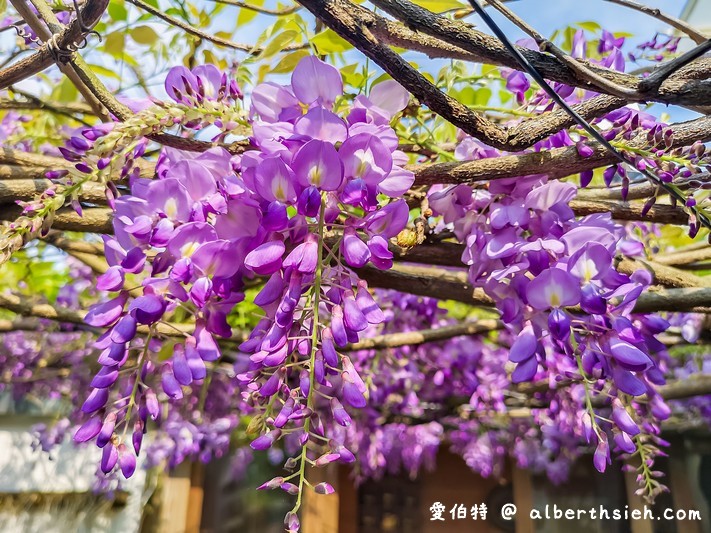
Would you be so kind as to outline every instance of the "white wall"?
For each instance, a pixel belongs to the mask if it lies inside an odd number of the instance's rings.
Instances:
[[[50,456],[42,451],[33,451],[30,428],[41,420],[33,416],[5,415],[0,417],[0,533],[29,533],[104,532],[131,533],[139,530],[142,511],[147,497],[145,493],[146,473],[139,467],[134,475],[122,488],[128,492],[128,499],[125,506],[113,506],[104,500],[93,498],[92,488],[101,451],[94,444],[78,450],[68,441],[58,447]],[[32,493],[71,493],[67,498],[54,498],[30,504]],[[16,494],[21,496],[13,499],[7,496]]]

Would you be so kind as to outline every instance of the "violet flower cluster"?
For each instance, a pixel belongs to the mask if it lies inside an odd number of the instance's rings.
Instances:
[[[196,156],[168,148],[161,153],[154,180],[143,179],[135,172],[128,175],[132,194],[115,198],[114,237],[105,237],[105,250],[110,269],[98,279],[97,287],[116,296],[92,308],[85,319],[89,325],[108,329],[96,342],[102,367],[92,382],[93,389],[81,409],[92,416],[76,434],[76,441],[95,440],[104,451],[102,470],[109,472],[118,464],[125,476],[131,475],[148,421],[160,417],[158,395],[179,401],[185,387],[205,382],[209,368],[223,356],[217,337],[232,337],[226,316],[244,297],[245,282],[257,275],[268,279],[255,299],[266,315],[240,348],[251,356],[248,368],[238,376],[244,385],[243,399],[253,407],[263,435],[251,443],[254,449],[265,449],[284,436],[300,441],[302,448],[298,481],[299,495],[305,484],[305,462],[321,464],[354,457],[340,443],[327,443],[314,403],[326,396],[319,389],[339,384],[330,398],[333,416],[345,424],[349,416],[338,398],[352,408],[365,405],[366,387],[348,358],[337,353],[338,347],[358,340],[360,332],[383,318],[364,281],[351,270],[369,264],[386,269],[393,263],[387,242],[406,226],[410,212],[404,200],[383,203],[382,197],[401,197],[415,178],[401,166],[407,160],[388,121],[407,104],[408,94],[390,81],[376,85],[367,97],[359,96],[345,121],[332,110],[344,91],[338,70],[310,56],[296,66],[290,87],[267,83],[253,89],[252,150],[234,157],[219,147]],[[182,103],[234,97],[223,77],[206,67],[187,71],[181,67],[168,74],[166,91]],[[165,318],[180,312],[196,316],[194,328],[182,341],[170,344],[168,358],[157,356],[164,348]],[[319,459],[307,457],[307,442],[326,444],[326,452]],[[110,389],[121,387],[120,400],[109,403]],[[127,427],[132,436],[132,449],[126,442]]]

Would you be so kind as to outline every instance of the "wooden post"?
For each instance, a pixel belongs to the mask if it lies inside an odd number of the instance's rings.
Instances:
[[[671,452],[669,455],[669,466],[670,490],[673,502],[674,510],[682,510],[687,511],[694,510],[698,510],[698,506],[693,495],[693,491],[691,481],[688,474],[687,455],[683,439],[670,439],[671,447]],[[697,521],[685,519],[677,519],[677,527],[678,531],[686,533],[701,533],[701,521]]]
[[[199,533],[201,524],[202,513],[204,494],[204,486],[205,468],[203,464],[199,462],[194,462],[191,467],[190,478],[190,484],[187,508],[186,523],[186,533]]]
[[[339,533],[339,509],[340,497],[338,473],[338,464],[333,463],[324,468],[311,468],[307,479],[314,485],[320,482],[328,482],[336,489],[336,493],[328,495],[316,494],[308,488],[304,493],[303,510],[301,520],[303,533]]]
[[[635,492],[638,488],[636,479],[637,475],[636,471],[624,472],[625,486],[630,513],[634,510],[638,510],[644,517],[644,502],[641,496],[636,495]],[[631,533],[653,533],[653,526],[651,521],[643,518],[638,520],[634,520],[630,518],[630,527]]]
[[[515,517],[515,529],[516,533],[535,533],[535,528],[534,523],[531,517],[531,511],[534,506],[532,481],[530,471],[518,468],[514,465],[512,469],[513,499],[517,509]]]
[[[161,491],[158,533],[184,533],[187,529],[187,511],[189,504],[191,485],[190,469],[191,464],[186,462],[178,466],[175,471],[168,475],[163,477]]]

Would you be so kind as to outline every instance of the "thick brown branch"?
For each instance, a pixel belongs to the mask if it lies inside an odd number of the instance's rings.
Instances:
[[[690,248],[657,256],[655,259],[658,263],[665,265],[673,265],[677,266],[688,265],[694,263],[711,259],[711,245],[704,243],[702,245],[691,247]]]
[[[6,165],[0,164],[0,180],[26,180],[43,179],[46,174],[47,170],[46,168],[11,165]]]
[[[475,29],[471,25],[434,14],[406,0],[375,0],[374,3],[399,20],[408,21],[402,26],[374,18],[372,12],[359,7],[355,12],[367,19],[369,26],[377,26],[374,31],[383,42],[410,48],[440,57],[452,57],[489,64],[498,65],[520,70],[520,66],[499,40]],[[671,76],[655,91],[639,96],[636,101],[655,101],[679,105],[706,105],[711,97],[711,83],[708,79],[711,59],[700,59]],[[547,79],[577,87],[588,88],[589,80],[581,77],[554,56],[525,48],[518,48],[528,61]],[[638,89],[641,78],[607,69],[591,63],[585,63],[586,68],[618,86]],[[405,26],[432,36],[424,40],[418,33],[408,30]],[[413,45],[408,47],[408,41]]]
[[[480,289],[473,289],[468,283],[466,270],[447,270],[396,264],[391,271],[380,271],[370,267],[357,270],[359,275],[374,287],[389,288],[413,294],[441,299],[448,299],[478,306],[491,306],[494,301]],[[650,290],[642,294],[638,299],[633,312],[646,313],[662,311],[691,311],[708,312],[711,305],[711,288],[683,288]]]
[[[32,317],[52,320],[60,322],[75,324],[87,327],[84,321],[86,312],[82,311],[78,311],[49,304],[45,304],[31,303],[14,294],[0,293],[0,308],[6,309],[13,312],[22,317]],[[193,331],[195,325],[187,324],[156,324],[155,327],[160,334],[171,337],[181,337]],[[138,331],[145,333],[148,331],[147,326],[141,326]]]
[[[48,179],[17,179],[13,180],[0,181],[0,205],[5,204],[13,204],[17,200],[27,201],[32,200],[39,194],[53,186],[53,182]],[[94,204],[106,204],[105,187],[99,183],[91,182],[86,184],[82,188],[82,201]]]
[[[631,274],[638,270],[646,270],[652,274],[653,279],[653,283],[667,287],[680,288],[688,288],[711,287],[711,277],[702,277],[691,274],[686,271],[652,261],[637,259],[631,259],[625,258],[618,262],[616,266],[617,270],[626,274]]]
[[[83,210],[83,216],[78,215],[72,208],[65,207],[57,211],[52,227],[59,230],[108,234],[113,233],[112,220],[112,211],[108,208],[87,208]],[[21,216],[21,208],[14,206],[2,206],[0,209],[0,220],[13,221]]]
[[[61,157],[57,157],[27,152],[8,147],[0,147],[0,164],[42,168],[46,172],[47,170],[71,168],[72,164]]]
[[[688,215],[683,209],[669,205],[657,204],[651,208],[646,215],[642,214],[644,204],[624,204],[613,202],[585,200],[574,200],[569,203],[576,215],[583,216],[598,213],[603,213],[607,212],[611,213],[613,219],[624,221],[643,220],[652,221],[665,224],[671,224],[684,225],[688,223]]]
[[[665,400],[675,400],[705,395],[711,395],[711,376],[695,376],[685,380],[680,380],[668,383],[657,390]]]
[[[511,151],[518,151],[526,148],[561,129],[574,125],[575,121],[563,110],[557,110],[525,121],[509,129],[500,127],[482,115],[472,111],[455,99],[440,91],[434,84],[387,46],[382,43],[369,31],[369,26],[378,18],[373,13],[346,0],[302,0],[302,4],[337,33],[369,57],[430,109],[467,133],[493,147]],[[625,104],[625,100],[610,96],[598,96],[573,107],[585,120],[598,117]]]
[[[611,213],[613,219],[625,221],[631,220],[673,224],[686,224],[688,220],[686,213],[680,208],[662,204],[655,205],[646,215],[642,215],[642,204],[625,204],[605,201],[585,200],[572,200],[570,205],[576,215],[583,216],[596,213]],[[52,227],[58,230],[112,234],[112,212],[110,208],[93,207],[83,209],[83,216],[79,216],[71,208],[63,208],[58,211]],[[21,215],[20,208],[8,206],[0,210],[0,220],[14,220]]]
[[[48,43],[53,34],[23,0],[11,0],[18,12],[37,35],[45,44],[34,54],[28,58],[27,64],[21,61],[0,72],[0,88],[4,88],[16,82],[38,73],[50,66],[55,61],[55,53]],[[84,38],[83,32],[88,28],[92,28],[99,20],[108,4],[108,0],[92,0],[86,2],[85,6],[81,11],[81,25],[78,18],[65,28],[61,26],[53,12],[44,3],[39,10],[48,26],[56,31],[57,36],[52,45],[61,50],[70,50],[75,49],[75,44]],[[109,119],[101,104],[80,80],[78,75],[70,66],[60,62],[57,67],[70,79],[87,101],[97,115]],[[3,76],[9,72],[9,77]],[[16,77],[12,77],[13,72]]]
[[[630,259],[625,258],[617,262],[617,270],[627,274],[631,274],[638,269],[644,269],[650,272],[653,278],[653,283],[670,288],[695,288],[711,286],[711,277],[700,277],[670,266],[651,261]],[[425,244],[406,249],[391,244],[390,249],[397,260],[420,264],[456,267],[462,268],[463,264],[461,258],[465,248],[462,244],[447,242],[433,244]]]
[[[0,110],[8,109],[25,110],[47,110],[56,112],[67,115],[80,114],[93,114],[93,110],[88,106],[79,102],[46,102],[25,93],[21,93],[27,100],[18,100],[5,98],[0,100]]]
[[[56,247],[62,250],[69,252],[81,253],[87,255],[94,255],[103,256],[104,254],[103,246],[99,244],[81,240],[71,239],[64,237],[61,232],[55,231],[50,231],[48,235],[43,240]]]
[[[478,306],[493,306],[493,300],[480,288],[475,289],[468,283],[467,274],[463,269],[455,270],[447,270],[421,266],[395,264],[391,270],[383,271],[370,267],[365,267],[357,270],[358,275],[367,281],[370,286],[397,290],[402,292],[441,299],[455,300]]]
[[[429,165],[414,165],[409,167],[416,175],[416,185],[420,186],[437,184],[466,183],[478,182],[536,174],[545,174],[554,179],[565,177],[581,172],[616,163],[615,157],[596,143],[588,143],[595,152],[589,157],[583,158],[574,146],[529,153],[482,159],[464,162],[441,163]],[[689,145],[696,141],[706,142],[711,140],[711,117],[704,117],[697,119],[672,125],[673,136],[672,143],[673,148]],[[639,135],[630,142],[634,148],[643,148],[649,145],[645,135]],[[622,198],[620,194],[611,197],[615,199]]]
[[[351,351],[390,348],[418,345],[431,342],[435,342],[461,336],[475,335],[497,330],[502,327],[502,322],[495,320],[484,319],[474,322],[470,322],[437,328],[418,331],[387,334],[364,339],[357,343],[346,346],[343,351]]]

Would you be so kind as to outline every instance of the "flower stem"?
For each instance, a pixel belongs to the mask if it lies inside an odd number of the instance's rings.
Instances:
[[[307,408],[313,410],[314,397],[315,377],[314,369],[316,353],[318,348],[319,328],[319,313],[320,297],[323,269],[323,263],[322,258],[324,246],[324,219],[326,203],[324,198],[322,198],[319,214],[318,229],[318,250],[317,255],[318,259],[313,288],[312,309],[313,316],[312,321],[311,344],[311,349],[309,367],[309,391],[307,397]],[[303,489],[306,482],[305,470],[308,459],[307,454],[308,446],[308,442],[302,447],[300,461],[298,491],[297,499],[292,512],[296,513],[300,508],[302,501]],[[308,416],[304,421],[303,429],[308,436],[310,426],[310,419]]]

